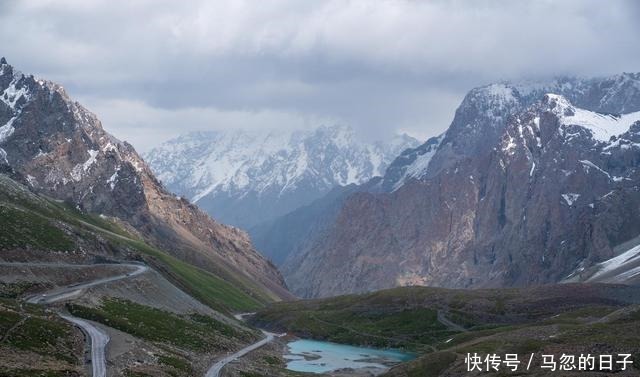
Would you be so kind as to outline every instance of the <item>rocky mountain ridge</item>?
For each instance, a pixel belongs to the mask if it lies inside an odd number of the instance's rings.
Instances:
[[[225,222],[248,229],[307,204],[327,193],[334,187],[352,184],[361,184],[376,176],[382,176],[390,162],[404,149],[417,146],[419,141],[406,135],[400,135],[386,142],[366,143],[359,141],[350,128],[343,126],[324,126],[312,130],[285,132],[256,131],[252,132],[243,130],[193,133],[184,135],[166,142],[145,154],[145,159],[163,182],[173,191],[189,199],[209,213]]]
[[[368,291],[402,285],[426,285],[450,287],[489,287],[534,285],[559,281],[575,271],[613,257],[613,247],[640,234],[640,204],[638,166],[640,159],[639,130],[640,74],[623,74],[601,79],[563,79],[541,84],[495,84],[472,90],[462,102],[450,127],[443,136],[429,141],[413,153],[430,159],[407,158],[411,150],[397,159],[380,182],[347,196],[333,221],[312,241],[307,242],[282,268],[288,283],[296,294],[309,297]],[[401,174],[413,170],[413,175]]]
[[[168,192],[155,177],[147,165],[130,144],[120,141],[105,131],[96,116],[71,99],[60,85],[19,73],[2,58],[0,62],[0,160],[4,170],[20,177],[35,191],[72,204],[83,211],[120,218],[156,245],[171,252],[178,258],[213,272],[242,276],[254,280],[274,299],[288,297],[288,293],[276,268],[254,249],[247,234],[241,230],[218,223],[196,207]]]

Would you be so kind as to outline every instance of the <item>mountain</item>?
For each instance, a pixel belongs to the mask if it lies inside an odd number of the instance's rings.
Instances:
[[[208,271],[237,286],[266,302],[289,296],[281,276],[275,267],[256,251],[246,233],[236,228],[219,223],[190,203],[177,197],[165,189],[130,144],[120,141],[105,131],[96,116],[70,98],[60,85],[18,72],[3,59],[0,64],[0,169],[28,186],[35,192],[68,203],[82,212],[98,214],[121,221],[128,230],[139,235],[156,247],[170,252],[174,257]]]
[[[421,178],[426,172],[432,158],[438,149],[444,137],[444,134],[439,136],[430,138],[423,144],[415,148],[406,149],[391,163],[379,185],[382,191],[393,191],[402,186],[405,181],[414,178]]]
[[[397,136],[387,142],[365,143],[357,141],[352,129],[342,126],[333,126],[304,131],[284,132],[250,132],[241,130],[224,132],[202,132],[187,134],[166,142],[148,152],[144,157],[156,174],[169,189],[190,200],[210,214],[229,224],[248,229],[308,204],[327,193],[334,187],[364,183],[373,177],[383,175],[390,162],[405,149],[419,145],[418,141],[406,135]]]
[[[349,194],[363,190],[363,187],[354,184],[346,186],[338,186],[322,197],[309,204],[296,209],[286,214],[269,221],[264,222],[253,227],[250,232],[252,240],[260,251],[278,266],[285,265],[288,260],[296,255],[307,247],[309,242],[320,236],[325,229],[332,224],[340,210],[345,199]]]
[[[304,244],[282,267],[287,283],[296,294],[306,297],[313,297],[365,291],[404,285],[426,285],[465,288],[535,285],[556,282],[615,256],[618,246],[640,234],[640,203],[638,166],[640,155],[640,74],[626,74],[590,79],[564,78],[542,83],[498,83],[471,90],[457,110],[452,124],[444,134],[400,155],[392,164],[383,178],[347,195],[331,222]]]

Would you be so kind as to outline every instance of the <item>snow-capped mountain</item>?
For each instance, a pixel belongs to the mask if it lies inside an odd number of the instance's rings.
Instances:
[[[303,131],[283,132],[251,132],[247,131],[207,132],[190,133],[168,141],[146,154],[145,159],[157,175],[169,189],[189,199],[208,212],[225,222],[247,228],[289,212],[318,198],[334,187],[362,183],[376,176],[382,176],[390,162],[405,149],[418,146],[417,140],[406,135],[397,136],[386,142],[365,143],[358,141],[350,128],[342,126],[332,126]]]
[[[396,190],[408,180],[432,176],[467,157],[476,155],[499,138],[509,117],[525,109],[548,93],[554,93],[562,96],[579,108],[591,109],[599,113],[612,115],[628,113],[640,110],[640,73],[624,73],[604,78],[591,78],[565,77],[547,81],[500,82],[472,89],[467,95],[456,112],[453,123],[444,134],[430,139],[419,147],[406,151],[391,164],[381,184],[382,189],[388,192]]]
[[[276,296],[288,297],[279,272],[253,247],[247,234],[239,229],[218,223],[195,206],[165,190],[142,159],[131,145],[116,138],[104,130],[98,118],[79,103],[71,99],[62,86],[18,72],[3,57],[0,61],[0,173],[7,174],[28,186],[34,191],[68,203],[83,211],[117,218],[147,241],[183,260],[215,273],[220,270],[243,279],[250,278],[266,291]]]
[[[485,287],[518,286],[556,282],[591,269],[616,256],[616,251],[640,234],[640,74],[625,73],[609,77],[589,79],[562,79],[539,83],[498,83],[470,90],[457,110],[453,121],[445,134],[402,154],[391,164],[384,177],[338,196],[325,211],[314,210],[315,228],[301,240],[287,241],[294,247],[281,267],[289,288],[300,296],[325,296],[366,291],[402,285],[420,285],[458,287]],[[308,215],[298,212],[288,223],[301,224]]]

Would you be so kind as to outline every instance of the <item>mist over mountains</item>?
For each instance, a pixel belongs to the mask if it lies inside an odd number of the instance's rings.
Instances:
[[[385,142],[366,143],[359,141],[351,129],[345,126],[324,126],[315,129],[289,132],[230,131],[222,132],[203,132],[187,134],[168,141],[145,154],[145,159],[163,183],[171,190],[188,199],[223,222],[247,229],[285,214],[319,198],[335,187],[363,183],[374,177],[383,175],[388,165],[404,149],[417,146],[419,142],[408,135],[399,135]]]
[[[497,83],[471,90],[459,107],[447,132],[416,148],[404,151],[390,166],[385,176],[355,188],[351,187],[279,219],[260,233],[263,237],[283,229],[290,229],[285,241],[272,242],[269,247],[287,256],[281,268],[290,288],[298,295],[310,297],[359,292],[404,285],[422,285],[452,287],[495,287],[535,285],[561,281],[615,255],[614,248],[640,234],[638,214],[638,134],[640,103],[640,75],[627,73],[604,78],[586,79],[563,78],[547,82]]]
[[[447,287],[488,287],[521,286],[558,282],[614,256],[614,247],[638,235],[636,212],[627,209],[636,205],[637,122],[640,109],[640,75],[626,73],[603,78],[581,78],[563,77],[548,81],[499,82],[470,90],[460,105],[448,130],[420,145],[410,137],[398,137],[387,145],[380,143],[369,145],[356,142],[347,127],[327,127],[292,134],[198,133],[176,138],[149,152],[146,158],[166,184],[212,214],[238,226],[248,228],[259,250],[281,267],[290,290],[304,297],[329,296],[407,285],[431,285]]]
[[[504,0],[449,1],[287,0],[260,2],[194,0],[187,6],[170,0],[143,0],[132,2],[60,0],[0,2],[0,175],[0,376],[99,377],[302,377],[408,377],[605,375],[638,376],[640,371],[640,71],[640,2],[629,0],[508,1]]]

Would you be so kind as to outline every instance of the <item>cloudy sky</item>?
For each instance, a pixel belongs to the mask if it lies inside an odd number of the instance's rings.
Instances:
[[[244,128],[288,129],[340,123],[352,126],[364,138],[383,138],[401,130],[423,139],[444,131],[452,119],[454,110],[469,88],[501,79],[535,79],[567,74],[588,76],[640,70],[640,1],[501,1],[267,0],[253,1],[95,0],[13,0],[0,2],[0,53],[20,70],[62,83],[71,94],[100,116],[106,129],[143,151],[164,140],[190,130]]]

